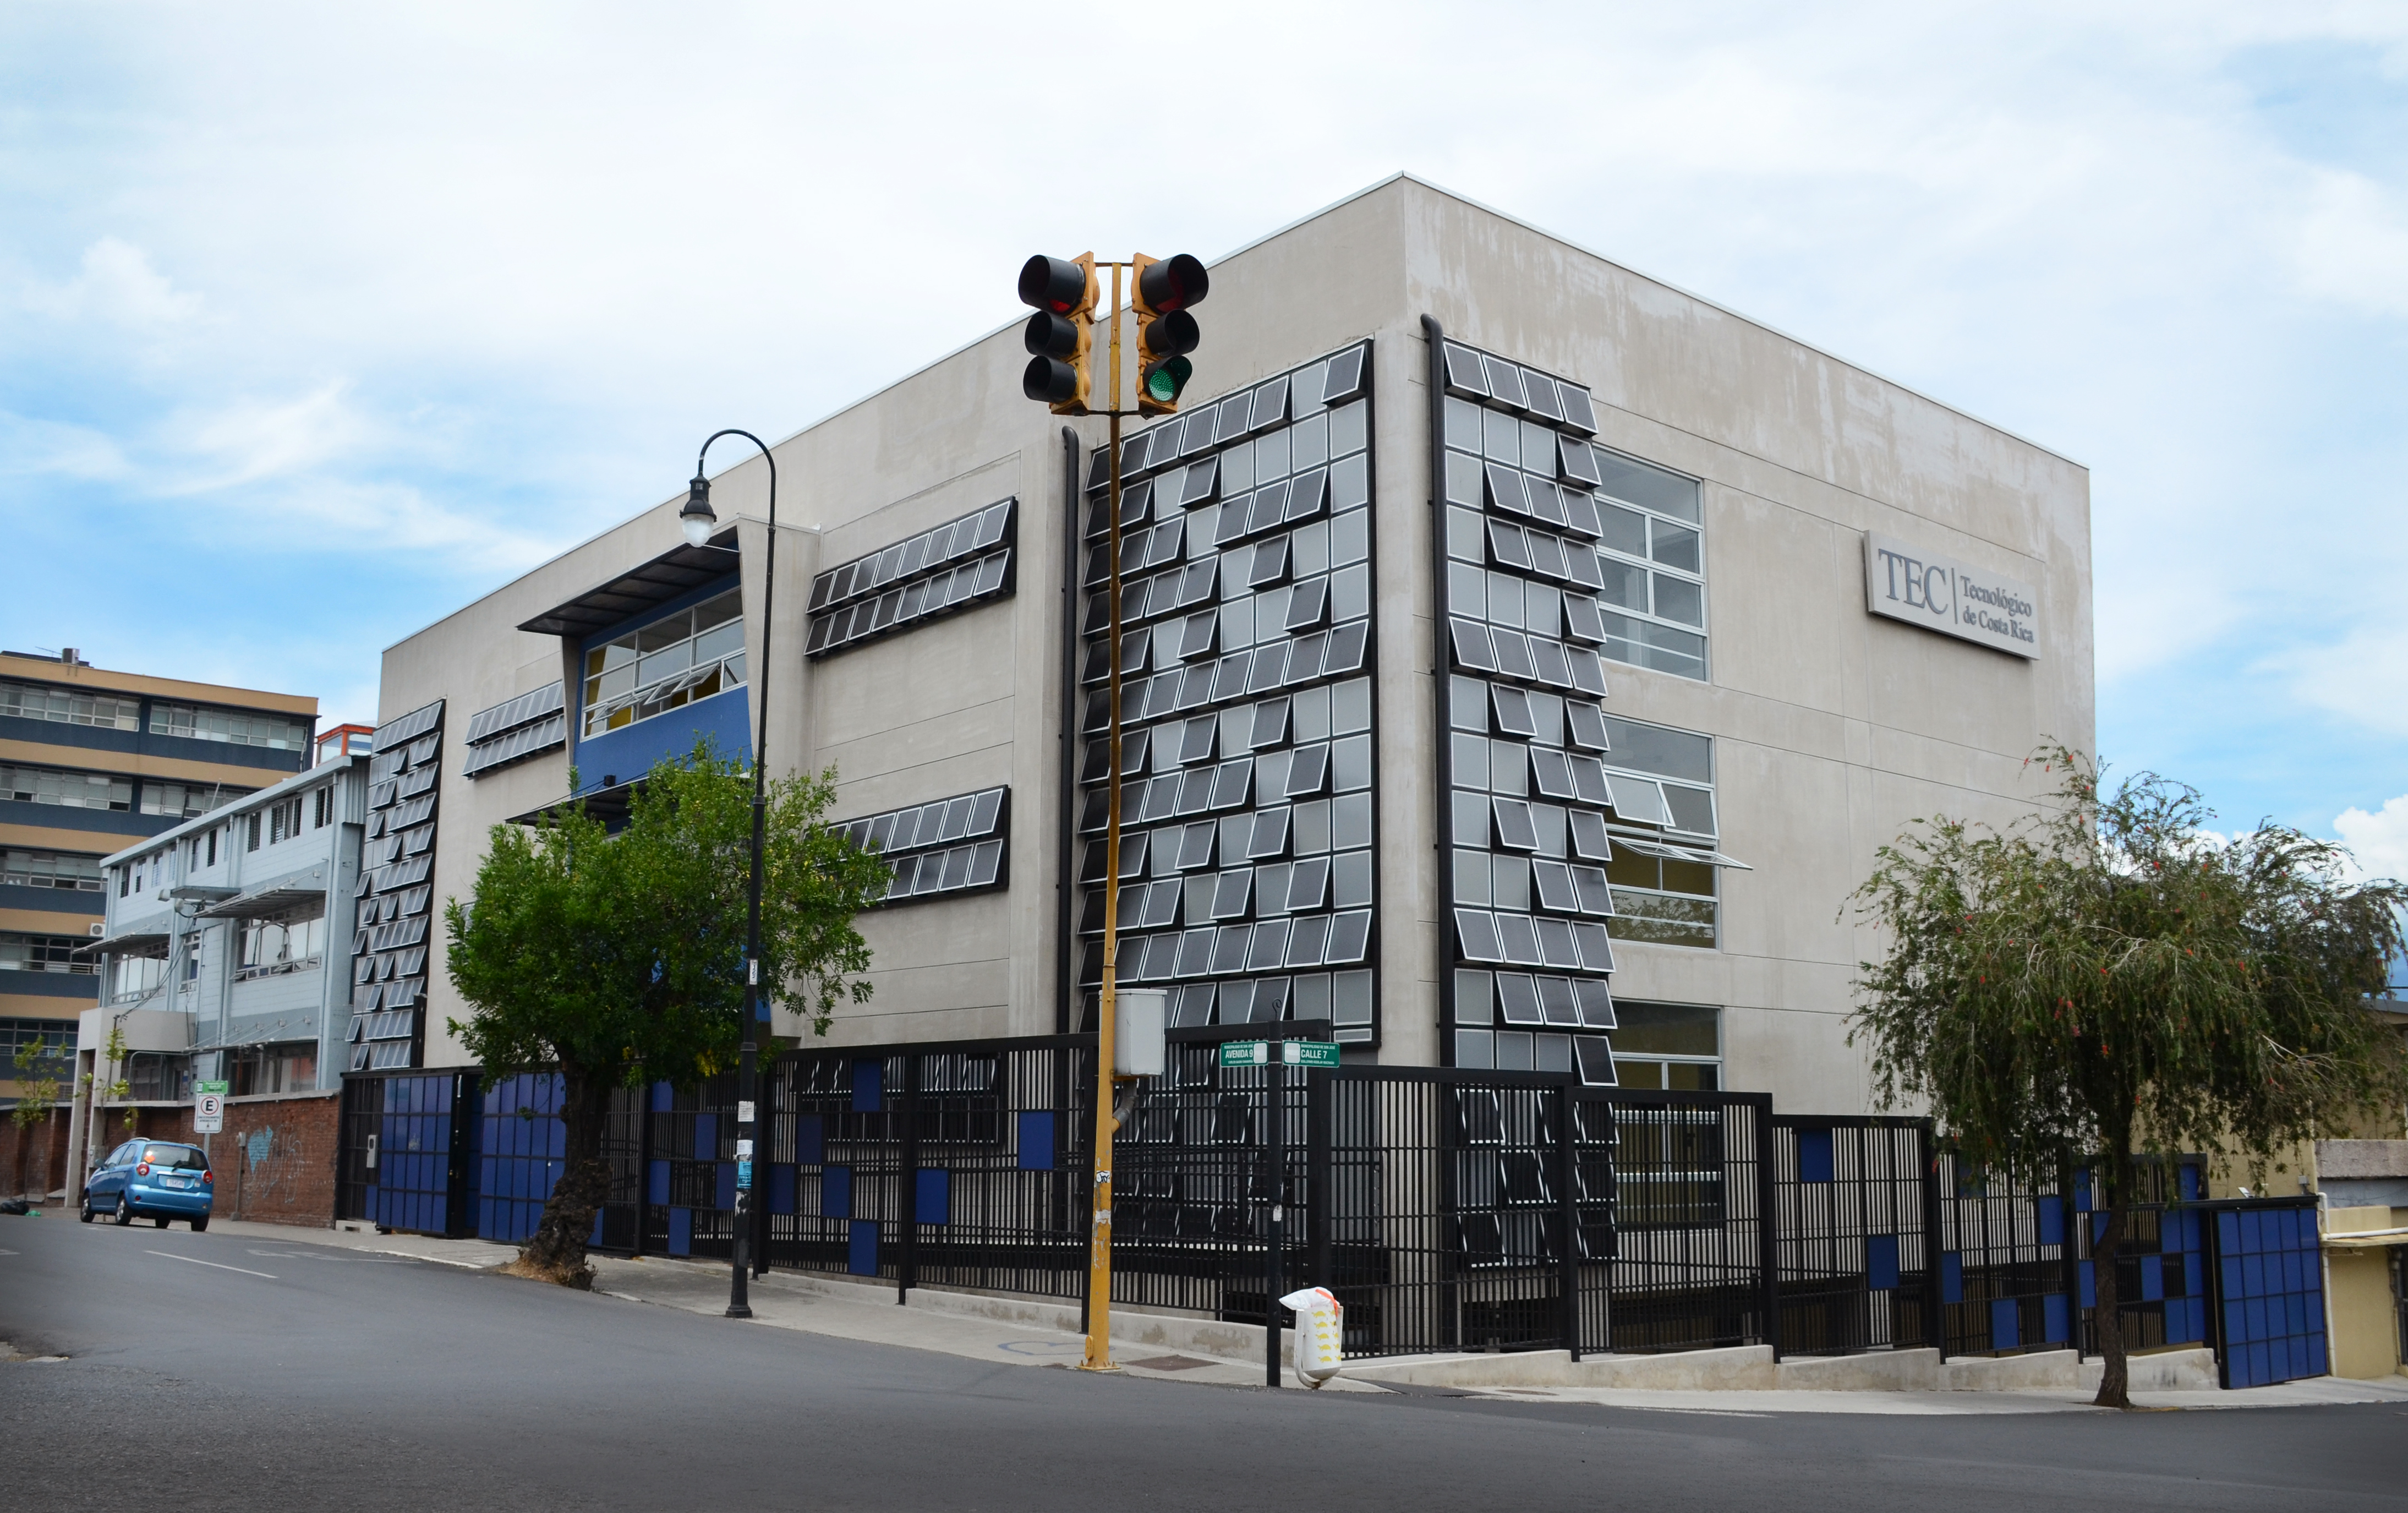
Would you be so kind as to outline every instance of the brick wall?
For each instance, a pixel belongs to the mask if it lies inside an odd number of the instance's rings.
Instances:
[[[227,1101],[222,1131],[206,1138],[193,1132],[191,1106],[139,1108],[135,1131],[142,1138],[169,1140],[207,1146],[215,1177],[212,1217],[325,1228],[333,1224],[337,1174],[339,1094],[326,1093]],[[126,1137],[122,1110],[111,1110],[101,1148],[105,1150]]]
[[[0,1114],[0,1195],[14,1197],[21,1193],[36,1201],[64,1186],[70,1110],[63,1104],[50,1109],[42,1120],[24,1130],[9,1114]]]

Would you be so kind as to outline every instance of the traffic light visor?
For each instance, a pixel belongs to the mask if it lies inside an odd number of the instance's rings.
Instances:
[[[1065,316],[1086,304],[1087,272],[1076,262],[1040,254],[1030,257],[1021,271],[1018,286],[1019,298],[1025,304],[1042,311]]]
[[[1194,352],[1200,343],[1200,329],[1195,318],[1182,310],[1175,310],[1148,324],[1143,334],[1144,350],[1149,356],[1182,354]]]
[[[1191,254],[1179,254],[1146,266],[1139,277],[1137,293],[1140,304],[1153,312],[1163,313],[1183,310],[1204,301],[1209,290],[1209,276],[1203,264]],[[1028,273],[1023,272],[1023,298],[1026,298]]]
[[[1070,320],[1061,315],[1041,310],[1030,317],[1024,329],[1025,349],[1032,354],[1067,358],[1077,353],[1080,347],[1079,327]]]
[[[1080,386],[1077,373],[1070,365],[1052,356],[1040,355],[1032,356],[1024,372],[1024,393],[1026,397],[1050,404],[1067,403],[1078,398]]]

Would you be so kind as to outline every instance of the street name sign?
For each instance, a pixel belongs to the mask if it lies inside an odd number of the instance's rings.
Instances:
[[[1281,1059],[1284,1065],[1330,1068],[1340,1065],[1339,1045],[1335,1042],[1286,1041],[1278,1043],[1283,1048]],[[1269,1041],[1225,1042],[1220,1047],[1219,1065],[1225,1068],[1269,1065]]]

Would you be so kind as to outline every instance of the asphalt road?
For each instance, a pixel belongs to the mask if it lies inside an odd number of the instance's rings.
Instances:
[[[0,1339],[67,1361],[0,1364],[5,1505],[12,1508],[709,1508],[1110,1510],[1232,1509],[2256,1509],[2312,1506],[2321,1513],[2408,1507],[2408,1416],[2399,1404],[2185,1413],[1916,1418],[1661,1412],[1407,1395],[1278,1393],[1015,1366],[741,1324],[457,1269],[237,1235],[76,1223],[0,1218]]]

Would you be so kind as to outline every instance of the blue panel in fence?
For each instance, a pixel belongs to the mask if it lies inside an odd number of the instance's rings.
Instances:
[[[802,1115],[796,1118],[796,1142],[798,1164],[805,1166],[817,1166],[824,1163],[824,1139],[823,1118],[816,1115]]]
[[[1835,1180],[1835,1172],[1832,1132],[1827,1130],[1815,1131],[1799,1131],[1798,1137],[1799,1161],[1799,1181],[1805,1183],[1828,1183]]]
[[[944,1225],[950,1223],[950,1171],[943,1169],[922,1168],[916,1172],[914,1215],[915,1222],[925,1225]]]
[[[769,1167],[768,1194],[769,1212],[775,1215],[792,1216],[796,1212],[797,1170],[794,1164],[775,1163]]]
[[[2195,1202],[2200,1200],[2202,1169],[2195,1165],[2184,1164],[2178,1167],[2177,1180],[2179,1196],[2183,1201]]]
[[[878,1274],[879,1225],[875,1220],[853,1220],[850,1227],[848,1271],[853,1275],[873,1276]]]
[[[1875,1235],[1867,1237],[1866,1247],[1868,1288],[1875,1292],[1896,1290],[1899,1284],[1899,1241],[1897,1235]]]
[[[735,1162],[720,1162],[716,1164],[714,1207],[720,1210],[732,1210],[736,1205],[737,1183],[737,1170]]]
[[[2021,1344],[2017,1303],[2012,1298],[1993,1299],[1990,1305],[1991,1348],[1997,1350],[2019,1348]]]
[[[2089,1212],[2093,1208],[2090,1173],[2086,1170],[2076,1171],[2074,1179],[2075,1205],[2076,1212]]]
[[[2144,1302],[2160,1302],[2164,1300],[2162,1255],[2143,1255],[2140,1259],[2141,1299]]]
[[[1963,1302],[1962,1255],[1955,1252],[1944,1252],[1941,1259],[1941,1281],[1942,1300],[1942,1304],[1958,1304]]]
[[[2063,1345],[2070,1342],[2070,1311],[2066,1294],[2051,1293],[2043,1296],[2043,1344]]]
[[[2079,1263],[2079,1278],[2078,1292],[2081,1308],[2091,1309],[2096,1307],[2095,1266],[2092,1261],[2085,1261]]]
[[[604,1222],[605,1211],[597,1209],[592,1230],[588,1237],[587,1244],[591,1246],[599,1246],[603,1242]],[[533,1232],[531,1223],[529,1232]]]
[[[715,1114],[696,1114],[694,1117],[694,1138],[693,1158],[699,1160],[711,1160],[716,1159],[719,1146],[718,1130],[719,1118]]]
[[[666,1206],[670,1199],[671,1166],[668,1160],[656,1159],[650,1162],[648,1168],[648,1189],[647,1202],[653,1206]]]
[[[652,1084],[650,1089],[650,1108],[652,1112],[661,1113],[670,1112],[674,1106],[674,1089],[669,1082],[660,1081]]]
[[[865,1059],[853,1061],[853,1111],[865,1113],[881,1111],[882,1107],[882,1062]]]
[[[1055,1114],[1051,1111],[1025,1111],[1018,1114],[1018,1169],[1035,1171],[1055,1170]]]
[[[688,1256],[692,1250],[692,1212],[689,1208],[677,1207],[669,1209],[668,1235],[668,1253],[674,1256]]]
[[[2062,1197],[2050,1193],[2034,1199],[2037,1242],[2041,1246],[2062,1246],[2066,1241],[2065,1210]]]
[[[852,1168],[843,1166],[829,1166],[822,1172],[820,1217],[827,1218],[850,1218],[852,1215]]]

